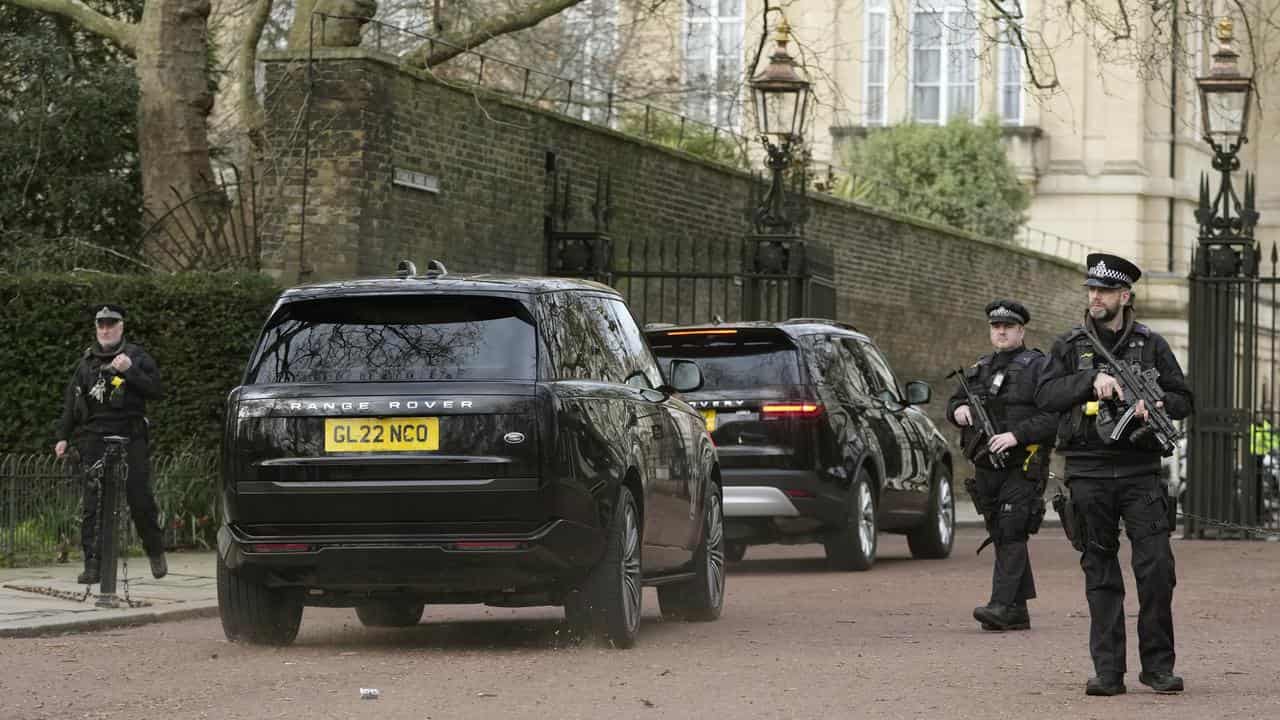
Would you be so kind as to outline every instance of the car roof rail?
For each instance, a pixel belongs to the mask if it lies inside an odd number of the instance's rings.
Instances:
[[[397,277],[404,278],[415,277],[417,273],[415,264],[411,261],[406,259],[407,260],[400,260],[397,264],[395,274]]]
[[[650,322],[643,325],[643,330],[647,332],[648,331],[659,330],[667,328],[676,327],[676,324],[667,322]]]
[[[791,318],[781,321],[779,325],[806,324],[825,324],[834,326],[854,332],[861,332],[857,327],[849,323],[828,318],[806,317],[799,317],[797,318]]]

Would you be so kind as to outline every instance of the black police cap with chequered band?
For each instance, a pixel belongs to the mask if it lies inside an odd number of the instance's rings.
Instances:
[[[1103,253],[1094,253],[1088,255],[1086,260],[1087,278],[1084,285],[1094,287],[1117,288],[1127,288],[1133,285],[1141,276],[1141,270],[1131,262],[1119,256]]]
[[[1027,308],[1020,303],[1007,299],[997,299],[990,302],[985,309],[989,324],[995,324],[999,323],[1025,325],[1029,323],[1031,315]]]

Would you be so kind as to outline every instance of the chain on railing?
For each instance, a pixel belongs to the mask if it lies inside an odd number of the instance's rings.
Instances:
[[[604,88],[476,51],[441,38],[375,19],[315,12],[319,26],[319,37],[324,38],[328,21],[354,21],[364,24],[361,43],[380,52],[391,54],[449,84],[480,87],[579,120],[606,127],[737,167],[746,167],[750,138],[736,131],[618,93],[613,87]],[[455,57],[426,68],[425,59],[436,56],[439,50],[455,52]]]

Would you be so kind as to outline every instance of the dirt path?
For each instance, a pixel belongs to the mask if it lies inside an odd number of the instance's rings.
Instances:
[[[726,612],[720,621],[707,624],[662,623],[652,589],[645,592],[646,620],[638,647],[627,652],[567,642],[558,609],[511,610],[468,606],[430,606],[422,624],[407,630],[365,630],[350,610],[307,609],[297,645],[281,650],[225,643],[217,620],[199,620],[74,636],[0,641],[0,718],[21,720],[91,718],[345,718],[698,718],[1025,718],[1042,714],[1066,718],[1259,718],[1280,716],[1280,543],[1174,541],[1180,581],[1174,598],[1179,660],[1189,691],[1180,696],[1157,696],[1138,683],[1132,578],[1129,574],[1129,695],[1115,698],[1085,698],[1082,688],[1090,670],[1082,579],[1075,555],[1054,527],[1031,541],[1040,598],[1032,604],[1033,630],[1007,634],[982,633],[969,615],[986,597],[992,556],[973,557],[979,534],[963,530],[950,561],[911,561],[901,538],[882,538],[881,561],[869,574],[827,571],[819,547],[755,548],[730,572]],[[360,687],[379,688],[377,701],[359,699]]]

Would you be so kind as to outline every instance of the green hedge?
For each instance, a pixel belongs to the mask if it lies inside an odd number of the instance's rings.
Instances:
[[[192,273],[175,275],[105,275],[101,274],[41,275],[0,275],[0,388],[0,452],[49,452],[54,441],[55,425],[61,411],[62,392],[81,353],[95,339],[91,309],[105,302],[118,302],[127,308],[125,339],[143,346],[157,360],[167,391],[165,399],[148,404],[154,446],[160,450],[190,446],[218,448],[225,397],[240,380],[249,352],[279,290],[268,277],[255,274]]]

